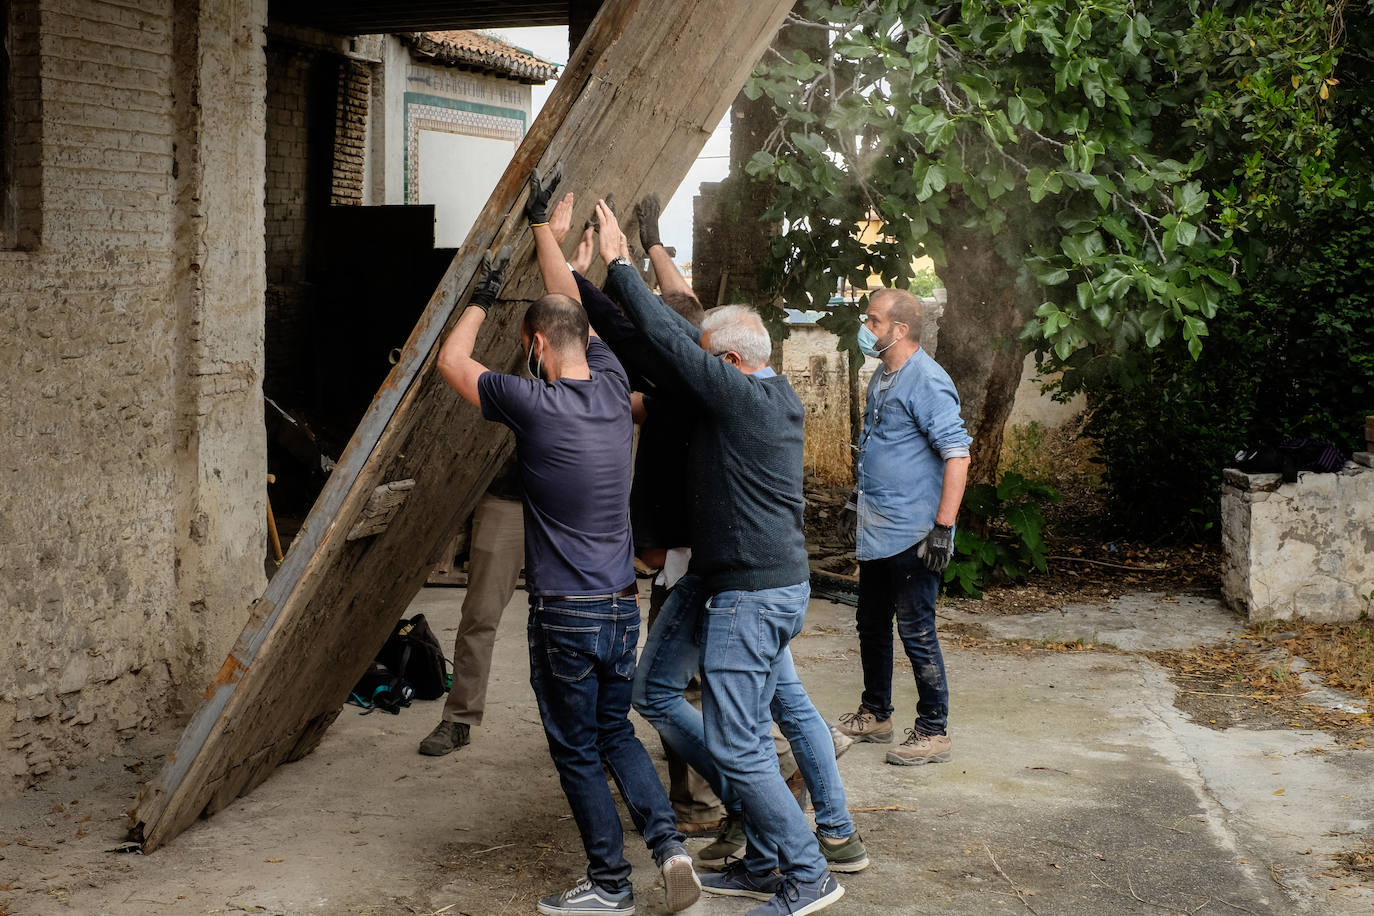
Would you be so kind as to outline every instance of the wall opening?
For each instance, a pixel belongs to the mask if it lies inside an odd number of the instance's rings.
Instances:
[[[0,0],[0,249],[32,250],[39,246],[41,223],[41,134],[42,115],[38,32],[39,12],[37,0]]]

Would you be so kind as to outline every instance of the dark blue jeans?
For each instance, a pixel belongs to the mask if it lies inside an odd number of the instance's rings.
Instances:
[[[861,704],[881,720],[892,716],[893,618],[914,673],[918,695],[916,731],[926,735],[945,734],[948,715],[948,690],[944,664],[936,631],[936,603],[941,577],[927,568],[913,546],[893,557],[860,562],[859,596],[856,617],[864,682]]]
[[[637,829],[658,860],[668,844],[682,841],[666,793],[650,759],[628,719],[641,619],[635,597],[549,601],[532,597],[528,629],[531,680],[552,757],[589,859],[587,875],[597,885],[615,893],[630,888],[631,867],[624,856],[621,822],[603,772],[603,762],[615,782]]]

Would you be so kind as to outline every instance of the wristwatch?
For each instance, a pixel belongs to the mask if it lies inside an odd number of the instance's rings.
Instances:
[[[633,264],[630,259],[622,255],[623,256],[618,256],[608,263],[608,268],[613,266],[621,265],[633,268]]]

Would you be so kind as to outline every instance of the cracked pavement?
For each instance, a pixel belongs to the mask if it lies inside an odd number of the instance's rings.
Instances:
[[[1100,604],[1002,618],[941,609],[942,622],[980,623],[989,635],[975,649],[944,643],[951,693],[951,762],[912,769],[884,764],[885,745],[856,745],[840,762],[851,808],[874,863],[867,871],[841,877],[847,896],[827,912],[909,914],[1360,914],[1374,911],[1374,881],[1341,874],[1330,857],[1374,834],[1374,750],[1342,748],[1317,731],[1206,728],[1176,708],[1169,674],[1138,652],[1220,642],[1244,623],[1207,598],[1135,595]],[[206,914],[210,913],[533,914],[535,898],[573,884],[585,862],[545,746],[527,679],[524,594],[518,592],[501,624],[485,722],[469,746],[446,758],[421,758],[414,748],[438,719],[440,703],[418,703],[394,717],[346,708],[315,754],[282,768],[258,789],[150,856],[109,854],[123,838],[122,808],[175,742],[175,732],[140,737],[125,756],[62,774],[0,809],[0,912],[11,914]],[[861,687],[852,608],[816,599],[793,650],[802,679],[827,719],[853,709]],[[451,641],[463,590],[426,589],[408,613],[425,612],[444,641]],[[662,913],[661,892],[648,852],[627,833],[640,913]],[[1012,652],[995,645],[1001,639],[1068,641],[1080,638],[1123,651]],[[916,706],[909,668],[899,646],[895,675],[898,736]],[[706,897],[688,913],[707,916],[744,913],[747,900]],[[661,767],[657,738],[641,720],[639,733]]]

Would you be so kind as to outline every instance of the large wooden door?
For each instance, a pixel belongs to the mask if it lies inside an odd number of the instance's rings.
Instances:
[[[507,243],[515,247],[512,275],[502,297],[531,300],[543,293],[521,209],[529,170],[564,163],[564,188],[578,193],[577,226],[599,195],[630,202],[651,191],[667,197],[675,189],[783,20],[793,0],[607,0],[435,292],[396,366],[373,401],[281,567],[275,575],[160,775],[146,786],[131,816],[131,834],[148,852],[255,787],[281,763],[302,757],[315,747],[443,549],[463,524],[511,446],[509,433],[451,391],[433,370],[439,343],[469,296],[482,251]],[[491,368],[514,372],[520,363],[517,320],[484,324],[475,356]],[[516,317],[524,310],[517,305],[498,315]]]

